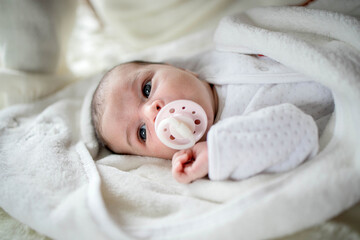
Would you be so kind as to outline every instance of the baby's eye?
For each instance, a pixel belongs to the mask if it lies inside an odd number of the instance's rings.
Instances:
[[[140,139],[145,142],[146,140],[146,125],[144,124],[139,128],[139,132],[138,134]]]
[[[144,97],[148,98],[150,96],[151,88],[151,81],[148,81],[148,83],[147,81],[143,87],[142,92],[144,96]]]

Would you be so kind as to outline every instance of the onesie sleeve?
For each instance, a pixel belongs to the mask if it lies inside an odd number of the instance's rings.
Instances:
[[[231,117],[220,121],[211,128],[207,136],[209,159],[209,178],[213,180],[220,180],[231,179],[238,180],[247,178],[261,172],[280,172],[289,170],[294,168],[308,158],[315,156],[318,150],[318,132],[316,124],[312,117],[303,112],[294,105],[288,103],[264,108],[246,115]]]

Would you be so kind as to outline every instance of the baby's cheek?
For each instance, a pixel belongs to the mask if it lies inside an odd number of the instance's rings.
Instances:
[[[165,159],[167,159],[171,160],[173,156],[178,150],[175,150],[168,147],[163,144],[158,140],[159,141],[154,142],[153,146],[152,147],[152,154],[149,156],[157,157]]]
[[[165,155],[165,157],[163,157],[163,158],[171,160],[173,156],[178,150],[171,149],[165,146],[163,150],[163,151]]]

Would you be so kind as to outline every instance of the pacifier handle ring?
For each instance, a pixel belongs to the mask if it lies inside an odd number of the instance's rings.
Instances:
[[[165,119],[164,120],[160,122],[156,132],[158,137],[162,143],[169,147],[177,150],[181,150],[186,149],[192,147],[195,143],[195,138],[191,132],[192,131],[187,128],[189,127],[184,126],[183,130],[188,131],[186,134],[187,136],[183,137],[188,140],[189,140],[189,143],[181,145],[175,144],[170,141],[172,140],[170,140],[164,136],[163,132],[162,132],[164,127],[168,124],[169,126],[172,124],[182,124],[173,117]]]

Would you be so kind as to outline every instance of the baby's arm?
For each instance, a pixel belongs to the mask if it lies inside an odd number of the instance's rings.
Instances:
[[[317,153],[318,147],[318,133],[316,124],[312,117],[306,114],[292,104],[282,104],[274,106],[267,107],[243,116],[237,116],[222,120],[213,126],[208,133],[207,138],[209,165],[209,178],[213,180],[235,179],[236,180],[244,179],[262,172],[278,172],[287,171],[297,166],[308,158],[313,156]]]
[[[175,153],[172,159],[172,172],[173,176],[178,182],[183,183],[189,183],[195,180],[203,177],[208,174],[208,151],[206,141],[197,143],[191,148],[184,150],[179,151]]]

